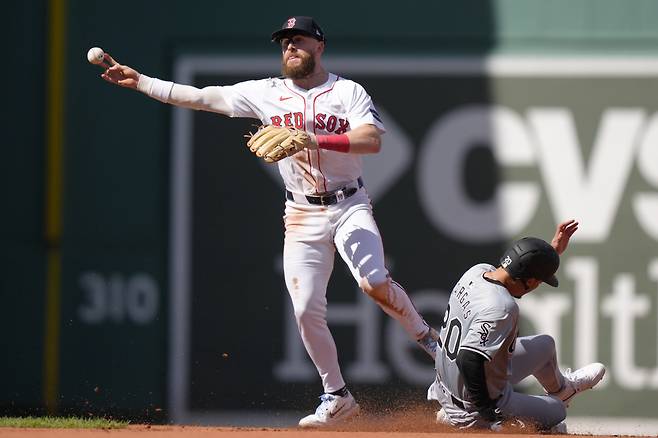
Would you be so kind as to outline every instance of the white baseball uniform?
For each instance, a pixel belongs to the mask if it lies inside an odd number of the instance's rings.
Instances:
[[[326,323],[327,302],[326,291],[332,268],[336,248],[361,288],[367,291],[378,286],[386,287],[386,300],[376,300],[384,311],[400,322],[413,339],[420,339],[429,329],[400,285],[392,281],[384,264],[384,252],[379,231],[373,217],[371,204],[361,179],[362,167],[360,155],[320,149],[302,151],[277,163],[286,188],[284,262],[284,275],[303,342],[322,379],[325,392],[334,392],[346,386],[338,364],[336,345]],[[229,86],[207,87],[203,89],[161,81],[141,75],[138,88],[156,99],[179,106],[216,112],[233,117],[257,118],[266,125],[290,126],[316,134],[342,134],[361,125],[370,124],[385,132],[382,122],[367,92],[358,84],[330,73],[325,83],[309,90],[297,87],[290,79],[272,78],[242,82]],[[323,200],[336,201],[328,205],[316,205],[318,195],[329,196]]]
[[[485,377],[490,398],[497,401],[497,406],[505,416],[528,419],[548,429],[565,419],[566,413],[563,403],[555,397],[530,395],[514,392],[512,385],[532,374],[548,392],[558,391],[564,383],[564,379],[558,368],[554,341],[549,335],[541,335],[517,338],[519,310],[518,305],[510,293],[502,284],[484,277],[483,273],[495,271],[495,267],[489,264],[477,264],[464,273],[452,291],[440,333],[440,348],[436,356],[436,379],[428,391],[428,399],[439,401],[452,424],[463,427],[469,427],[479,423],[477,409],[469,400],[469,394],[456,362],[459,351],[465,349],[481,355],[485,358]]]

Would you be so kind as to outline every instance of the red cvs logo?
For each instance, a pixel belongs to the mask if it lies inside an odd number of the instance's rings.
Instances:
[[[293,18],[289,18],[287,21],[287,28],[293,28],[295,26],[296,20],[294,17]]]

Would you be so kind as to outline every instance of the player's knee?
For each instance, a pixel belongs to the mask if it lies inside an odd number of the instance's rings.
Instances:
[[[555,341],[553,337],[547,334],[542,334],[537,336],[537,342],[541,343],[542,347],[542,351],[551,352],[555,352],[556,346]]]
[[[529,415],[528,419],[535,423],[540,430],[548,431],[553,427],[564,421],[567,415],[566,407],[564,405],[562,401],[554,397],[543,397],[547,403],[539,413],[539,411]]]
[[[554,399],[554,407],[550,410],[549,414],[551,418],[548,420],[551,426],[551,427],[558,424],[566,419],[567,413],[566,408],[560,399]]]
[[[362,278],[360,285],[361,289],[369,296],[377,301],[387,301],[390,285],[390,279],[387,278],[377,283],[371,283],[367,278]]]
[[[559,415],[559,420],[556,424],[561,422],[565,420],[567,416],[567,411],[565,406],[563,405]]]
[[[297,322],[299,323],[303,320],[307,318],[308,312],[307,308],[295,308],[294,311],[294,315]]]
[[[301,326],[306,326],[318,323],[323,321],[324,317],[322,313],[316,310],[311,309],[308,305],[301,305],[299,306],[295,306],[294,311],[294,315],[298,325]]]

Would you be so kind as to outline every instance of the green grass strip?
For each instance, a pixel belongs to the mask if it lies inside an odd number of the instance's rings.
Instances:
[[[127,427],[129,423],[124,421],[110,420],[102,418],[86,418],[70,417],[66,418],[60,417],[0,417],[0,427],[33,428],[90,428],[117,429]]]

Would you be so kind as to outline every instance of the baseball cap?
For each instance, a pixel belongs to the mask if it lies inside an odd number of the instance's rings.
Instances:
[[[287,19],[283,24],[281,29],[274,32],[271,37],[273,41],[277,42],[288,35],[300,34],[313,37],[320,41],[324,41],[325,37],[323,31],[314,19],[308,16],[294,16]]]
[[[558,287],[558,280],[555,274],[559,266],[559,256],[553,247],[542,239],[531,237],[525,237],[513,243],[506,251],[501,258],[500,262],[502,267],[515,279],[524,279],[534,278],[542,281],[554,287]]]

